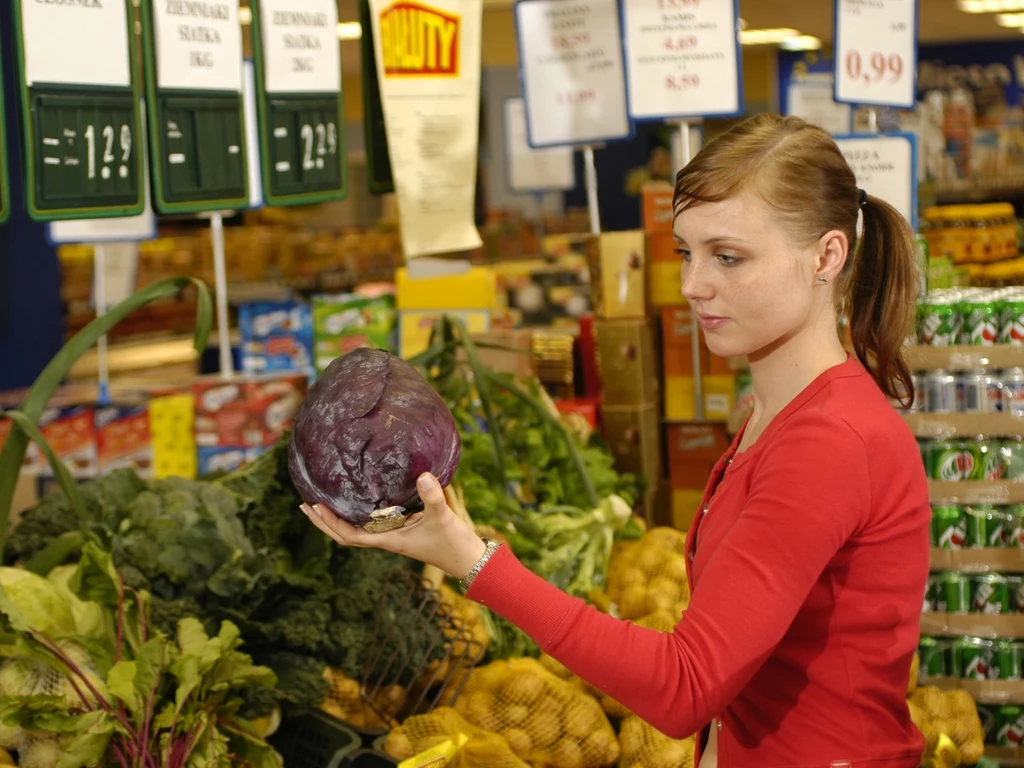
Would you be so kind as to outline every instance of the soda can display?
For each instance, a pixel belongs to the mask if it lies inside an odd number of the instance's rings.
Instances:
[[[1020,614],[1024,614],[1024,576],[1016,574],[1009,574],[1006,576],[1008,584],[1008,589],[1011,602],[1011,612]]]
[[[973,454],[965,450],[965,441],[941,440],[932,443],[929,449],[930,455],[927,460],[931,470],[930,475],[931,479],[947,482],[958,482],[970,479],[973,475],[975,470],[975,458]]]
[[[938,594],[938,585],[937,578],[934,574],[930,574],[926,583],[926,587],[922,607],[922,613],[924,614],[936,611],[936,602]]]
[[[1004,575],[987,573],[971,576],[971,613],[986,615],[998,615],[1011,613],[1012,604],[1010,597],[1008,581]]]
[[[1003,390],[1003,411],[1015,416],[1024,416],[1024,368],[1014,368],[1003,372],[1001,378]]]
[[[1001,441],[1000,451],[1004,470],[1004,479],[1012,481],[1024,481],[1024,436],[1018,436],[1011,440]]]
[[[996,730],[995,745],[1003,747],[1019,747],[1024,745],[1024,707],[1017,705],[1003,705],[997,708],[996,719]]]
[[[994,482],[1004,478],[1006,470],[1001,451],[1001,442],[996,440],[978,440],[967,444],[965,448],[975,456],[975,468],[971,479]]]
[[[967,546],[972,549],[1003,548],[1004,544],[1004,533],[1007,522],[1007,514],[993,505],[968,505],[965,509],[967,528]]]
[[[993,642],[979,638],[964,637],[952,640],[948,669],[949,675],[963,679],[978,680],[985,680],[989,678],[989,672],[994,653]]]
[[[1016,681],[1021,679],[1022,650],[1024,652],[1024,644],[1014,639],[1000,639],[995,642],[993,659],[989,676],[993,679]]]
[[[979,298],[963,302],[961,308],[962,324],[960,338],[960,344],[974,346],[994,346],[997,342],[1000,326],[1000,320],[996,302],[983,298]]]
[[[984,743],[987,745],[997,745],[998,735],[998,715],[999,707],[990,705],[979,704],[977,707],[979,718],[981,722],[984,736]]]
[[[1002,411],[1003,403],[1002,383],[998,376],[979,370],[960,374],[959,381],[958,404],[962,412],[971,413],[989,413]]]
[[[932,509],[932,545],[941,549],[960,550],[967,544],[967,516],[965,511],[957,505],[935,505]]]
[[[941,298],[927,300],[922,304],[918,338],[919,343],[924,346],[941,347],[956,345],[959,341],[962,323],[961,314],[955,303],[950,300]]]
[[[943,370],[937,370],[926,373],[922,377],[926,403],[929,412],[936,413],[953,413],[959,411],[959,389],[957,376]]]
[[[947,677],[947,659],[950,649],[950,642],[932,637],[921,637],[918,651],[920,659],[919,676],[919,683],[926,684],[929,679]]]
[[[1020,346],[1024,345],[1024,300],[1020,297],[1006,298],[1002,303],[1002,309],[1000,319],[1000,326],[999,343]]]
[[[934,610],[939,613],[958,614],[966,614],[971,611],[972,601],[972,586],[970,580],[964,574],[952,572],[944,572],[936,576],[934,591]]]

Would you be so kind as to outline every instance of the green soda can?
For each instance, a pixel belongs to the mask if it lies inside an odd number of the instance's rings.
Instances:
[[[980,439],[970,442],[967,446],[977,458],[972,479],[984,481],[997,481],[1004,478],[1006,471],[1001,450],[1002,446],[1001,441]]]
[[[963,574],[952,572],[945,572],[937,575],[935,585],[934,610],[939,613],[960,614],[966,614],[970,612],[972,601],[971,581]]]
[[[930,249],[928,244],[927,237],[923,234],[917,234],[916,239],[918,260],[919,280],[918,301],[922,299],[928,294],[929,286],[929,277]]]
[[[1006,521],[1005,516],[993,505],[968,505],[965,510],[967,525],[967,546],[972,549],[997,548],[1003,548],[1003,538]]]
[[[992,668],[990,672],[990,678],[1011,681],[1021,680],[1022,644],[1014,639],[999,639],[995,644]]]
[[[1024,613],[1024,576],[1020,575],[1010,574],[1006,576],[1011,604],[1011,613],[1019,614]]]
[[[967,516],[964,510],[956,505],[937,505],[932,507],[932,545],[941,549],[958,550],[963,549],[967,542]]]
[[[930,475],[931,479],[946,482],[957,482],[969,479],[974,474],[975,458],[974,454],[966,450],[964,441],[941,440],[933,443],[930,449],[931,453],[930,461],[932,471]]]
[[[1024,548],[1024,504],[1014,504],[1004,507],[1004,512],[1006,519],[1004,534],[1004,547],[1009,548]]]
[[[1024,436],[1020,436],[1012,440],[1001,441],[1000,451],[1004,468],[1004,479],[1012,481],[1020,481],[1024,480],[1024,441]]]
[[[1000,325],[999,311],[996,302],[982,299],[965,301],[961,305],[962,324],[961,333],[961,343],[970,346],[994,346],[997,342]]]
[[[986,680],[989,676],[989,672],[994,653],[992,641],[979,638],[966,637],[954,641],[952,657],[954,661],[954,669],[958,678],[973,680]]]
[[[920,657],[919,682],[923,684],[934,678],[946,677],[947,673],[947,657],[949,649],[949,643],[932,637],[921,637],[918,652]]]
[[[1009,585],[1005,576],[998,574],[981,574],[971,577],[971,592],[972,596],[970,613],[986,615],[998,615],[1011,613],[1011,602],[1009,592]]]
[[[959,342],[961,327],[961,316],[958,308],[953,301],[942,299],[934,299],[923,302],[921,319],[918,334],[919,343],[925,346],[942,347],[954,345]]]
[[[981,722],[984,735],[984,744],[992,746],[997,745],[998,731],[997,719],[998,715],[998,707],[978,704],[977,706],[979,718]]]
[[[1024,707],[1017,705],[1001,705],[997,711],[996,734],[995,745],[1003,747],[1020,747],[1024,742]]]
[[[1024,346],[1024,299],[1018,298],[1009,298],[1003,301],[1000,323],[999,343],[1017,346]]]

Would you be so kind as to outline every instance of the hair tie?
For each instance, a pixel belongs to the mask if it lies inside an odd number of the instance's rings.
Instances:
[[[868,197],[866,191],[863,189],[859,189],[859,208],[865,208],[868,201]]]

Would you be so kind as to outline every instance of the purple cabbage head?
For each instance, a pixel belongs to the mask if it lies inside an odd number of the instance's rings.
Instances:
[[[415,484],[424,471],[436,475],[443,486],[452,481],[460,458],[461,442],[457,426],[444,401],[413,366],[385,351],[368,348],[358,348],[334,360],[311,387],[297,414],[289,447],[289,471],[296,488],[308,504],[323,504],[347,521],[375,533],[402,526],[408,515],[423,508]]]

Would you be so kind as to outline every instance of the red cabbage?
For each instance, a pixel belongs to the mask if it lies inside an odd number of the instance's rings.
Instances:
[[[311,387],[297,414],[289,447],[289,471],[294,484],[307,503],[325,505],[348,522],[376,533],[403,526],[409,515],[423,508],[415,484],[423,472],[432,472],[444,486],[452,480],[460,458],[461,442],[457,426],[443,399],[412,365],[384,351],[368,348],[358,348],[334,360]]]

